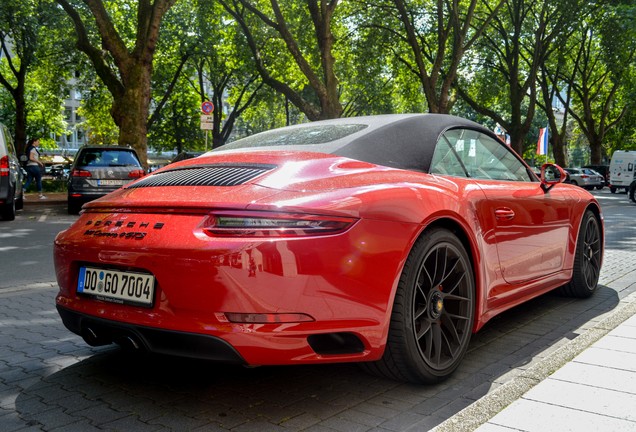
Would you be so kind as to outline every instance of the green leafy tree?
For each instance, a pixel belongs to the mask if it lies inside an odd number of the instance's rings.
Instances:
[[[618,126],[630,108],[636,106],[627,92],[636,71],[636,20],[633,15],[621,15],[621,8],[602,2],[577,30],[572,39],[572,48],[570,52],[570,69],[562,74],[561,78],[572,96],[572,103],[567,105],[568,111],[589,143],[591,164],[600,164],[606,155],[603,147],[608,131]],[[566,103],[564,96],[558,93],[559,98]]]
[[[144,165],[147,166],[147,137],[153,66],[162,20],[177,0],[133,0],[114,2],[106,2],[99,0],[57,0],[73,22],[77,38],[77,48],[87,55],[101,81],[105,84],[114,99],[110,114],[119,129],[118,144],[130,145],[137,150]]]
[[[87,141],[93,145],[112,145],[118,141],[119,129],[114,122],[110,113],[112,106],[112,96],[104,86],[96,80],[94,74],[90,73],[85,73],[82,78],[82,82],[77,83],[82,90],[83,97],[77,113],[84,120],[80,123],[87,135]]]
[[[474,110],[500,124],[509,133],[512,147],[518,154],[523,154],[527,136],[532,127],[537,103],[537,81],[541,66],[553,51],[558,48],[554,43],[558,35],[571,24],[570,10],[578,10],[579,0],[530,1],[522,0],[505,0],[500,14],[496,15],[486,31],[473,50],[457,88],[460,95]]]
[[[202,135],[199,130],[198,103],[196,92],[191,88],[189,78],[195,75],[193,64],[194,57],[201,48],[200,40],[194,30],[199,19],[198,13],[193,13],[192,2],[178,2],[167,13],[162,23],[161,36],[158,42],[154,62],[151,86],[150,116],[148,120],[149,146],[158,151],[190,149],[196,148],[202,141]]]
[[[252,53],[254,64],[264,83],[283,95],[311,120],[338,118],[343,114],[343,108],[340,98],[340,82],[336,72],[336,40],[334,28],[341,24],[335,17],[338,0],[309,0],[302,3],[292,0],[256,0],[218,0],[242,28],[249,48]]]
[[[445,2],[429,0],[385,0],[375,3],[364,3],[367,8],[371,6],[372,13],[366,15],[369,19],[367,25],[380,31],[384,38],[383,43],[418,81],[425,96],[429,111],[436,113],[449,113],[455,100],[453,87],[465,54],[476,42],[498,12],[504,1],[500,0],[483,1],[471,0]]]
[[[60,97],[66,75],[62,72],[61,62],[68,58],[64,48],[64,36],[59,27],[59,13],[50,2],[31,0],[3,0],[0,4],[0,85],[11,98],[6,98],[8,110],[4,113],[4,120],[13,126],[15,139],[19,153],[24,151],[28,135],[42,137],[44,144],[49,146],[53,143],[47,141],[48,134],[61,132],[63,128]]]
[[[206,48],[197,51],[193,59],[196,81],[192,80],[192,88],[199,94],[199,104],[205,101],[211,101],[215,108],[211,115],[213,119],[212,138],[208,148],[221,146],[226,143],[233,132],[235,124],[242,113],[256,102],[263,88],[264,84],[258,72],[254,70],[250,52],[238,23],[232,21],[224,9],[217,2],[199,1],[199,10],[196,28],[199,45]]]

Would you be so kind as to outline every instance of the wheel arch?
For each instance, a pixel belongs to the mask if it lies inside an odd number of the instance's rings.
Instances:
[[[475,294],[474,301],[474,313],[473,334],[479,326],[478,324],[481,320],[480,316],[483,305],[483,284],[481,268],[481,255],[479,251],[478,242],[476,238],[470,234],[470,229],[465,224],[454,218],[448,216],[444,216],[436,219],[427,224],[414,241],[413,245],[423,236],[432,229],[437,228],[443,228],[453,233],[461,242],[468,254],[473,272]]]
[[[603,257],[605,249],[605,236],[604,223],[603,218],[601,214],[601,209],[597,203],[589,203],[585,210],[582,214],[589,210],[593,213],[598,223],[600,228],[601,242],[601,264],[602,266]],[[577,240],[578,238],[578,232],[580,231],[582,223],[581,219],[577,233]]]

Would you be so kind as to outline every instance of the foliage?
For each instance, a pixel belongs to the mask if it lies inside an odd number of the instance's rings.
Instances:
[[[51,2],[34,0],[4,0],[0,4],[0,98],[3,102],[2,114],[4,121],[13,128],[18,151],[22,151],[28,137],[42,137],[43,146],[52,146],[52,140],[46,140],[48,136],[61,133],[64,128],[61,108],[65,82],[68,78],[64,64],[72,57],[65,43],[64,31],[59,24],[61,15]]]
[[[143,164],[147,167],[147,138],[152,70],[162,20],[176,0],[135,1],[131,0],[124,0],[117,2],[98,0],[56,0],[67,14],[74,26],[76,33],[78,49],[85,53],[99,77],[111,93],[113,100],[111,114],[115,123],[119,128],[118,144],[129,145],[136,149]]]
[[[159,151],[202,150],[206,145],[199,123],[201,101],[214,101],[214,127],[208,135],[210,147],[270,128],[324,118],[399,112],[451,112],[492,127],[499,122],[511,133],[514,148],[532,162],[539,128],[550,124],[555,159],[564,164],[569,152],[570,159],[606,157],[616,149],[636,148],[636,6],[632,0],[458,0],[451,2],[427,0],[308,0],[304,2],[289,0],[155,0],[4,0],[0,5],[0,35],[8,35],[16,42],[12,57],[1,56],[0,73],[6,82],[0,88],[0,119],[26,136],[44,136],[44,147],[54,144],[47,137],[67,133],[61,105],[69,86],[78,86],[83,96],[79,112],[91,143],[131,143],[145,158],[146,144]],[[551,105],[559,96],[568,110],[563,125],[556,120]],[[23,77],[18,72],[22,66],[28,66]]]
[[[110,114],[110,110],[112,106],[112,97],[100,80],[93,74],[85,74],[82,81],[78,82],[78,86],[81,90],[83,97],[77,113],[84,120],[78,125],[84,129],[87,135],[87,143],[94,145],[110,145],[117,143],[119,131]]]

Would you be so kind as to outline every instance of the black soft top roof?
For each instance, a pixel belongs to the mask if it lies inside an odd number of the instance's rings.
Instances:
[[[337,155],[376,164],[395,168],[418,171],[428,171],[437,140],[442,133],[449,129],[460,128],[476,130],[494,137],[490,131],[477,123],[459,117],[442,114],[396,114],[334,119],[309,123],[276,129],[251,136],[225,145],[214,150],[213,153],[235,151],[289,150],[302,151],[311,151]]]

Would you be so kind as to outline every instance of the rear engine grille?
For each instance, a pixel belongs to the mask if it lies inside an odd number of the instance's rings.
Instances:
[[[276,167],[272,165],[197,165],[165,171],[150,175],[135,183],[126,187],[129,188],[158,187],[163,186],[235,186],[243,184]]]

